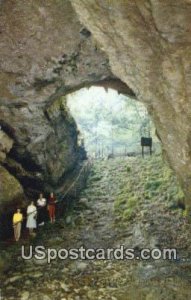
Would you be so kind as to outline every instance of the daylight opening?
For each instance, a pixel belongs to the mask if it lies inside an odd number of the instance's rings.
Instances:
[[[90,88],[83,88],[67,96],[67,104],[71,113],[77,124],[79,131],[78,143],[85,146],[85,148],[89,157],[98,158],[113,156],[131,156],[140,155],[142,151],[141,142],[141,137],[152,138],[152,152],[160,152],[160,144],[155,134],[155,128],[145,107],[142,103],[123,95],[112,89],[107,90],[101,87],[92,87]],[[144,153],[149,153],[149,147],[145,147]]]

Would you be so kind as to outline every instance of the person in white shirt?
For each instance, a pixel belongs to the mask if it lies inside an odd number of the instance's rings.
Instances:
[[[42,193],[40,193],[39,198],[37,201],[38,213],[38,225],[40,226],[44,225],[45,220],[46,222],[47,211],[46,206],[47,202],[45,198],[44,198]]]

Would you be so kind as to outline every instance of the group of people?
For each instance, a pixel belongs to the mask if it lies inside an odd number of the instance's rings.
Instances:
[[[33,230],[39,226],[43,226],[48,219],[48,213],[51,224],[55,222],[56,202],[57,202],[54,193],[50,193],[50,195],[48,199],[48,204],[46,199],[44,198],[42,193],[41,193],[35,205],[34,201],[33,201],[27,206],[26,226],[29,230],[29,235],[33,234]],[[13,216],[13,221],[14,235],[16,242],[20,239],[23,216],[20,209],[18,208],[16,212],[15,212]]]

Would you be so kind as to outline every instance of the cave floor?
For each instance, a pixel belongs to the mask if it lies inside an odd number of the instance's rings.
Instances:
[[[19,244],[11,246],[9,251],[14,253],[14,261],[7,269],[5,274],[1,276],[1,292],[3,299],[40,300],[84,300],[88,299],[119,300],[164,300],[176,299],[185,300],[191,298],[191,261],[189,257],[191,250],[190,238],[191,225],[184,222],[181,209],[175,206],[181,195],[175,179],[168,167],[164,165],[159,155],[145,158],[120,158],[95,162],[88,180],[86,189],[82,193],[79,201],[67,217],[57,220],[54,225],[47,224],[39,229],[35,238],[31,240],[21,240]],[[79,248],[83,245],[86,248],[119,248],[122,244],[126,248],[135,248],[137,253],[144,248],[177,248],[177,260],[143,260],[139,259],[127,260],[65,260],[57,259],[48,264],[46,259],[39,260],[34,257],[30,260],[22,260],[21,255],[21,245],[26,244],[26,250],[30,243],[34,246],[41,245],[48,248],[60,249]]]

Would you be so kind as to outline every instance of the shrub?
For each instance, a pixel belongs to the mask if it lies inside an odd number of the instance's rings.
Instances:
[[[161,185],[163,182],[162,180],[153,180],[146,182],[145,187],[146,190],[156,191]]]
[[[124,216],[122,216],[124,220],[128,221],[131,220],[134,214],[134,209],[130,208],[125,210],[124,209],[123,215]]]
[[[122,194],[118,195],[118,196],[115,201],[114,206],[115,211],[117,211],[121,209],[126,204],[127,200],[127,195],[125,194]]]
[[[133,197],[128,197],[127,202],[127,203],[126,207],[129,208],[135,208],[138,202],[136,197],[132,196]]]

